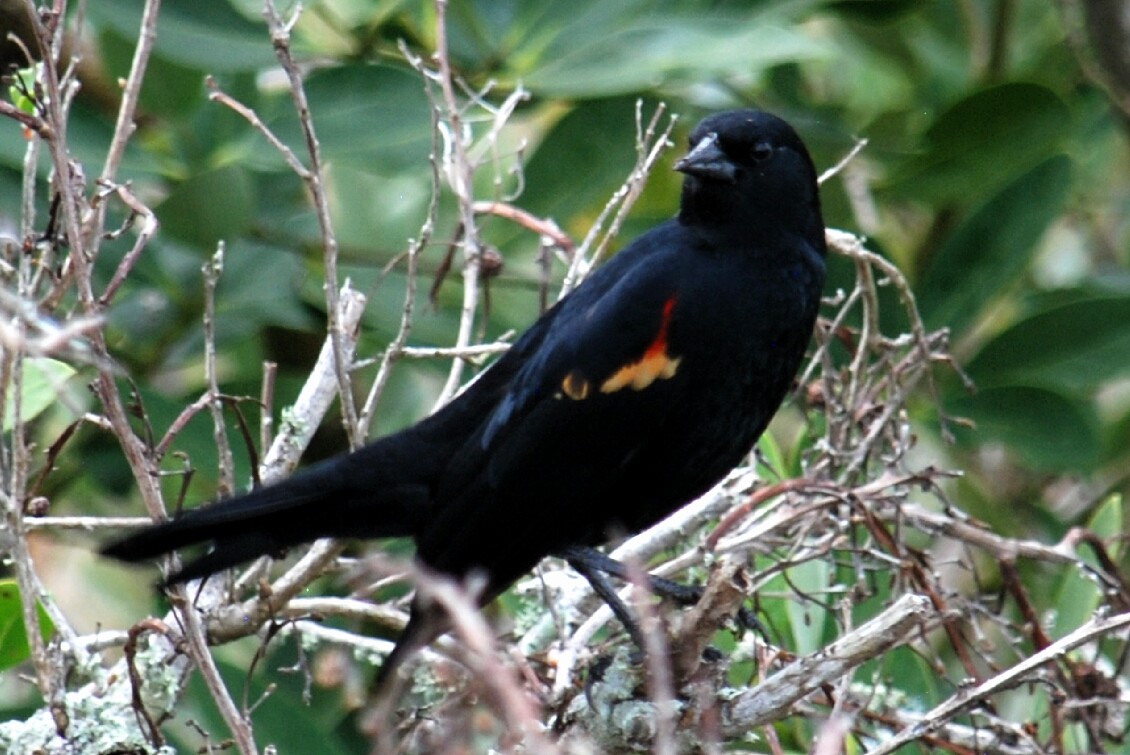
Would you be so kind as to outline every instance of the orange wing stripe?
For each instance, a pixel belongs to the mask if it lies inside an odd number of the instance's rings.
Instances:
[[[645,389],[658,379],[668,379],[675,375],[682,358],[674,358],[669,354],[667,341],[669,325],[676,300],[673,296],[665,302],[659,331],[640,359],[621,368],[601,384],[600,389],[602,393],[611,393],[628,386],[637,391]]]

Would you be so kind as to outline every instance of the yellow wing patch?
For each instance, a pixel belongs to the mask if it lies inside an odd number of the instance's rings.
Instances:
[[[672,297],[665,302],[659,332],[639,359],[622,367],[601,383],[599,389],[601,393],[609,394],[627,387],[640,392],[659,379],[668,379],[675,376],[682,358],[669,355],[667,341],[669,325],[676,299]],[[592,390],[592,383],[578,370],[574,369],[567,373],[560,384],[560,390],[554,397],[559,399],[566,397],[577,402],[588,398]]]
[[[681,357],[672,357],[668,352],[667,338],[670,321],[676,301],[673,296],[665,302],[659,331],[640,359],[621,368],[603,382],[600,387],[602,393],[611,393],[626,387],[639,391],[649,387],[656,379],[669,379],[675,375],[681,361]]]
[[[630,387],[634,390],[639,391],[645,389],[658,379],[669,379],[676,374],[681,358],[672,358],[665,352],[653,355],[648,353],[639,361],[623,367],[602,383],[600,389],[602,393],[611,393],[626,387]]]
[[[577,370],[572,370],[566,375],[561,384],[561,393],[569,398],[573,400],[583,400],[589,395],[591,388],[589,381]]]

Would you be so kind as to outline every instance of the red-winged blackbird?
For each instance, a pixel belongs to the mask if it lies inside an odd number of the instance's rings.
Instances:
[[[409,428],[348,454],[305,469],[286,481],[188,513],[112,544],[105,553],[129,561],[148,559],[186,545],[211,542],[212,549],[167,579],[172,583],[205,576],[247,560],[321,537],[368,538],[407,536],[416,540],[418,561],[434,570],[459,577],[480,571],[488,579],[483,601],[490,601],[548,554],[565,555],[597,586],[597,571],[609,569],[590,549],[613,533],[633,533],[654,524],[719,481],[751,449],[789,390],[812,334],[825,274],[825,247],[815,170],[804,144],[786,122],[762,111],[738,110],[709,116],[690,133],[690,152],[674,166],[685,175],[679,214],[635,240],[535,322],[504,356],[447,407]],[[384,679],[409,652],[430,641],[441,625],[435,609],[415,603],[409,625],[380,673]]]

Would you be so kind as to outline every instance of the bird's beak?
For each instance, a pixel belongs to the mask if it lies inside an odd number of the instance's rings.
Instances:
[[[710,133],[704,138],[685,156],[675,163],[674,169],[686,174],[702,178],[733,183],[736,178],[736,170],[732,161],[720,148],[717,143],[718,137],[716,133]]]

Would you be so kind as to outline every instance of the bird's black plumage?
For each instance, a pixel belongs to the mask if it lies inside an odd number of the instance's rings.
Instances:
[[[312,467],[279,484],[193,511],[112,544],[105,553],[129,561],[145,560],[186,545],[209,542],[213,549],[169,578],[172,583],[203,576],[252,558],[320,537],[413,537],[421,564],[458,577],[478,570],[488,577],[484,600],[492,599],[545,556],[603,542],[611,532],[635,532],[658,521],[715,484],[749,451],[783,400],[803,358],[817,314],[825,270],[824,234],[814,166],[801,140],[787,123],[765,112],[740,109],[709,116],[690,135],[690,152],[675,165],[685,176],[679,215],[642,235],[535,322],[503,357],[451,404],[416,425],[349,454]],[[410,651],[432,639],[435,624],[427,608],[419,605],[383,675]]]

